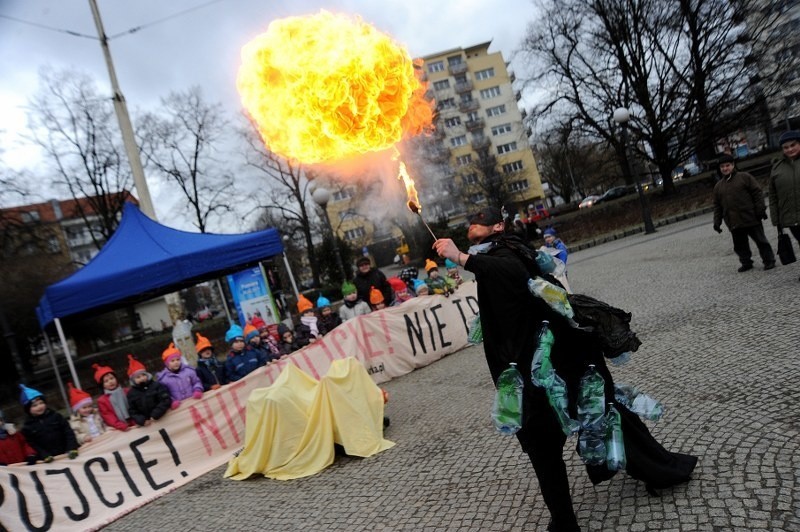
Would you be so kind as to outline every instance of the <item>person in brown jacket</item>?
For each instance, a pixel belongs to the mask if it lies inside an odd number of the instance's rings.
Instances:
[[[714,231],[722,233],[721,224],[723,220],[731,233],[735,252],[738,256],[741,263],[740,272],[744,272],[753,268],[752,255],[748,238],[755,242],[764,265],[764,270],[769,270],[775,267],[774,253],[765,235],[762,223],[767,217],[761,186],[750,173],[736,171],[733,156],[724,153],[718,160],[720,179],[713,189],[714,213]]]

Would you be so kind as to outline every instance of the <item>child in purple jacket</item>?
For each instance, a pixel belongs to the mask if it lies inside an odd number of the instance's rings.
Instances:
[[[191,397],[198,399],[202,398],[203,392],[203,385],[196,373],[195,369],[183,363],[180,352],[171,342],[169,346],[162,354],[162,359],[165,365],[165,369],[160,372],[157,377],[157,381],[164,385],[169,391],[173,401],[172,408],[177,408],[180,402]]]

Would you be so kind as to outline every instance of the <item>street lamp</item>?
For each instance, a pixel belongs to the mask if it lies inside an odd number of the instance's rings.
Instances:
[[[328,212],[326,207],[330,200],[331,195],[329,190],[321,186],[316,185],[312,193],[312,198],[322,209],[325,221],[332,237],[332,243],[337,265],[342,275],[342,280],[346,279],[346,274],[338,246],[337,239],[332,227]]]
[[[628,155],[627,124],[630,119],[630,111],[626,108],[622,107],[615,110],[613,114],[613,119],[621,128],[621,135],[624,155],[624,159],[623,171],[629,176],[633,176]],[[636,189],[639,197],[646,235],[656,232],[652,220],[649,206],[640,182],[636,177],[635,182]]]

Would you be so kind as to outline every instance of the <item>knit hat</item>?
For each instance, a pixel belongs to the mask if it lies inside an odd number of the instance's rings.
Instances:
[[[370,300],[370,304],[375,305],[379,304],[384,302],[384,297],[380,290],[377,290],[373,285],[370,289],[370,294],[369,298]]]
[[[425,281],[420,279],[415,279],[413,282],[413,288],[414,290],[418,295],[420,288],[424,288],[429,290],[429,288]]]
[[[92,399],[90,395],[84,391],[78,388],[75,388],[72,382],[68,382],[69,396],[70,404],[73,412],[77,412],[81,407],[92,404]]]
[[[445,259],[445,266],[448,270],[457,268],[457,265],[449,259]]]
[[[165,364],[172,358],[181,356],[180,350],[176,348],[173,342],[170,342],[169,346],[162,353],[162,360]],[[130,367],[129,369],[129,376],[130,374]],[[131,356],[129,354],[129,359]]]
[[[259,331],[255,326],[250,324],[246,324],[243,331],[244,335],[245,341],[248,342],[253,338],[259,335]]]
[[[23,384],[19,384],[21,392],[20,401],[22,403],[23,407],[27,407],[34,399],[39,398],[44,398],[43,394],[37,390],[28,387]]]
[[[127,355],[129,363],[127,371],[127,375],[132,378],[137,374],[141,372],[146,372],[146,368],[142,363],[135,359],[131,353]],[[178,350],[178,356],[180,353]],[[165,353],[169,350],[168,349]]]
[[[407,290],[407,285],[399,278],[394,276],[387,279],[388,282],[392,288],[396,292],[402,292],[403,290]]]
[[[546,236],[551,236],[555,237],[557,234],[555,229],[551,228],[548,228],[544,230],[543,235]]]
[[[468,221],[470,225],[477,224],[477,225],[490,226],[503,222],[503,218],[500,210],[493,207],[488,207],[469,217]]]
[[[242,328],[236,324],[232,324],[226,333],[225,338],[225,342],[232,343],[236,338],[244,340],[244,334]]]
[[[261,328],[266,326],[266,322],[259,316],[257,315],[252,318],[251,323],[253,326],[260,330]]]
[[[199,353],[206,349],[213,348],[213,347],[209,339],[203,336],[196,332],[197,342],[195,348],[197,353]]]
[[[428,272],[435,269],[438,269],[438,265],[433,261],[429,259],[426,259],[425,266],[425,271]]]
[[[726,153],[719,156],[718,161],[718,165],[721,165],[727,163],[733,163],[736,161],[735,160],[731,155]]]
[[[301,314],[313,309],[314,306],[312,302],[300,293],[297,304],[298,312]]]
[[[283,335],[288,332],[291,332],[291,330],[286,324],[282,323],[281,322],[278,326],[278,333],[281,338],[283,338]]]
[[[344,281],[342,285],[341,289],[343,296],[346,296],[351,294],[356,293],[357,290],[354,284],[350,282],[346,281]]]
[[[370,260],[369,257],[364,256],[360,256],[356,261],[356,265],[359,266],[363,264],[370,264]]]
[[[102,366],[96,363],[91,366],[95,370],[94,375],[94,379],[97,384],[101,384],[102,380],[105,375],[110,373],[114,374],[114,370],[108,366]]]
[[[316,301],[316,305],[318,308],[329,307],[331,306],[331,301],[324,297],[325,296],[320,295]]]
[[[796,130],[790,130],[785,132],[781,135],[779,140],[779,144],[782,145],[787,142],[792,141],[800,141],[800,131]]]

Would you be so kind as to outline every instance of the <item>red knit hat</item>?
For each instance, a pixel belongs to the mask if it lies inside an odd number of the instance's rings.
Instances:
[[[142,363],[135,359],[131,353],[127,355],[129,362],[127,372],[128,376],[131,377],[140,372],[146,371],[145,367]]]
[[[180,357],[181,353],[179,349],[176,348],[172,341],[167,348],[162,353],[162,359],[165,364],[170,358],[176,357],[174,356]]]
[[[195,348],[197,353],[199,353],[206,349],[213,348],[213,347],[209,339],[203,336],[196,332],[197,342]]]
[[[91,405],[92,403],[92,399],[90,395],[84,391],[78,388],[75,388],[72,382],[68,382],[69,396],[70,404],[73,412],[77,412],[82,406]]]
[[[102,366],[96,363],[91,366],[95,370],[94,375],[94,379],[97,384],[102,384],[102,380],[105,375],[110,373],[113,374],[114,370],[108,366]]]

